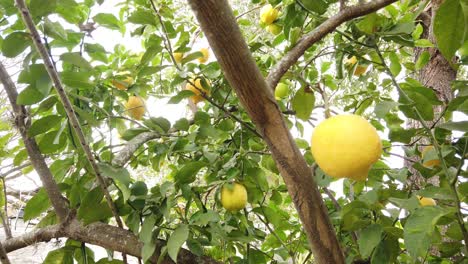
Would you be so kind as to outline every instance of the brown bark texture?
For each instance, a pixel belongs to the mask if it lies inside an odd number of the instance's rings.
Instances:
[[[315,258],[318,263],[345,263],[342,251],[321,196],[310,169],[295,143],[288,129],[271,91],[256,64],[244,40],[228,2],[224,0],[188,0],[203,30],[226,77],[231,85],[268,146],[286,184],[301,219]]]

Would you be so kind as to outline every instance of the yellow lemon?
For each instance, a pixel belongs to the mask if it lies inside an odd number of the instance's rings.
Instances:
[[[204,63],[208,61],[209,57],[209,50],[206,48],[202,48],[201,50],[200,48],[200,52],[204,55],[202,57],[198,58],[198,60],[200,63]]]
[[[356,68],[353,74],[356,76],[360,76],[364,74],[367,70],[368,69],[368,65],[360,64],[359,63],[356,67]]]
[[[267,26],[267,29],[271,34],[276,35],[280,34],[282,30],[282,27],[278,25],[274,24],[271,24]]]
[[[174,59],[176,62],[177,63],[181,63],[184,54],[180,52],[174,52],[173,55]]]
[[[201,94],[202,90],[206,95],[210,95],[210,91],[202,86],[202,83],[200,78],[196,78],[198,79],[190,79],[189,82],[187,82],[185,89],[188,90],[192,91],[195,95],[191,96],[190,99],[194,104],[196,104],[204,100],[203,96]],[[208,85],[210,85],[210,82],[207,80]],[[195,86],[191,85],[194,84]]]
[[[224,208],[229,211],[237,211],[242,209],[246,207],[248,197],[246,188],[242,184],[236,183],[229,183],[222,186],[221,192],[221,203]]]
[[[380,158],[382,150],[381,141],[375,128],[365,119],[357,115],[345,114],[332,117],[321,122],[314,130],[311,140],[311,150],[316,162],[325,173],[335,178],[348,178],[361,181],[366,179],[371,166]]]
[[[417,196],[419,200],[420,205],[423,206],[435,206],[436,204],[435,200],[434,199],[425,197]]]
[[[273,8],[270,4],[263,6],[260,12],[260,21],[268,25],[272,24],[278,17],[279,12],[278,10]]]
[[[145,108],[144,101],[143,99],[137,96],[130,96],[125,106],[128,113],[131,117],[137,120],[141,120],[146,110]]]
[[[352,57],[346,60],[345,63],[345,64],[349,66],[353,66],[357,61],[357,60],[356,56],[352,56]]]
[[[129,86],[131,86],[133,83],[134,79],[130,76],[129,76],[125,78],[127,79],[122,80],[118,80],[116,79],[112,80],[112,82],[113,86],[119,90],[127,90]]]
[[[428,168],[432,168],[440,165],[440,160],[436,158],[437,159],[433,159],[427,160],[429,159],[425,158],[429,152],[435,151],[434,147],[432,146],[427,146],[425,147],[424,147],[421,153],[423,162],[423,166]]]

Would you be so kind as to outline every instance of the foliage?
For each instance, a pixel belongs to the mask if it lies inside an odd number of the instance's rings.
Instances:
[[[175,259],[182,245],[194,253],[233,263],[263,263],[288,260],[305,261],[310,258],[310,249],[291,198],[266,145],[254,130],[254,126],[213,58],[201,64],[196,60],[204,55],[193,44],[206,42],[185,1],[157,1],[129,0],[116,3],[112,13],[100,7],[114,1],[92,0],[30,1],[30,10],[50,52],[104,176],[112,179],[111,193],[127,227],[144,242],[143,259],[148,259],[154,251],[156,239],[168,240],[166,254]],[[447,59],[456,54],[461,58],[453,66],[463,69],[468,61],[466,30],[468,11],[465,0],[446,0],[437,13],[434,28],[437,44],[421,37],[423,29],[418,17],[425,7],[424,1],[405,0],[389,6],[379,12],[348,21],[327,37],[311,47],[281,80],[289,85],[290,94],[276,100],[288,125],[295,132],[296,141],[309,165],[315,164],[309,146],[310,124],[314,125],[326,115],[346,112],[366,116],[383,137],[384,155],[372,168],[365,183],[346,180],[333,183],[345,197],[324,196],[325,203],[348,261],[369,260],[373,263],[411,263],[424,260],[431,263],[447,263],[467,255],[463,240],[467,212],[459,209],[468,202],[467,172],[462,169],[467,156],[466,122],[451,121],[454,112],[468,114],[468,86],[464,76],[453,83],[454,100],[442,102],[433,90],[416,80],[418,71],[430,61],[430,55],[426,50],[415,60],[415,48],[437,46]],[[0,43],[3,57],[21,59],[17,83],[22,87],[17,102],[30,108],[32,117],[29,135],[37,140],[41,151],[51,162],[51,170],[63,193],[85,225],[97,221],[110,222],[112,216],[68,121],[51,81],[12,0],[1,0],[0,11],[3,15]],[[265,1],[253,0],[249,3],[231,1],[239,24],[258,66],[265,75],[300,39],[337,11],[338,3],[332,0],[268,0],[280,12],[276,24],[283,28],[281,33],[273,36],[259,20],[259,10]],[[422,138],[430,140],[442,165],[426,169],[419,160],[412,166],[425,178],[421,188],[417,189],[407,180],[411,175],[407,168],[393,168],[389,164],[390,153],[403,143],[406,156],[412,158],[421,156],[419,146]],[[184,90],[187,80],[201,77],[203,87],[211,90],[201,94],[206,98],[193,113],[193,117],[170,122],[169,113],[157,108],[165,101],[185,108],[193,92]],[[94,260],[91,249],[70,242],[62,248],[50,252],[44,263],[83,263],[114,263],[106,260]],[[248,191],[248,206],[244,211],[230,212],[223,209],[219,199],[220,188],[225,182],[241,182]],[[9,119],[3,118],[0,122],[0,144],[9,146],[0,150],[0,160],[12,161],[16,167],[28,160],[23,143],[7,144],[14,136]],[[127,142],[144,132],[158,132],[159,138],[144,143],[122,168],[113,163],[115,156],[120,154],[114,145]],[[26,205],[25,218],[48,219],[47,224],[57,223],[47,212],[51,203],[42,188]],[[129,118],[125,105],[131,95],[146,99],[148,111],[140,122]],[[423,121],[445,118],[446,122],[435,127],[407,129],[403,124],[407,118]],[[112,50],[92,39],[94,26],[103,34],[118,36]],[[333,181],[317,167],[316,180],[324,193]],[[116,89],[112,82],[128,74],[134,81],[125,89]],[[425,208],[419,205],[416,195],[435,198],[439,205]],[[142,48],[126,46],[121,37],[142,42]],[[369,65],[366,73],[357,76],[353,74],[357,65]],[[439,187],[425,181],[434,176],[439,176]],[[354,56],[359,61],[350,67],[345,61]],[[174,52],[185,54],[180,62],[173,57]],[[434,111],[435,106],[441,106],[444,111]]]

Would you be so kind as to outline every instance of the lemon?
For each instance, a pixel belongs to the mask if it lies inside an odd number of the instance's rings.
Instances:
[[[180,52],[174,52],[173,55],[174,59],[176,62],[177,63],[181,63],[184,54]]]
[[[423,166],[428,168],[432,168],[440,165],[440,160],[436,158],[437,159],[428,159],[427,157],[428,153],[433,152],[435,152],[435,150],[433,146],[427,146],[425,147],[424,147],[421,153],[422,158],[423,162]]]
[[[208,61],[209,57],[209,50],[206,48],[202,48],[201,50],[200,48],[200,52],[204,55],[202,57],[198,58],[198,60],[200,63],[204,63]]]
[[[263,6],[260,12],[260,21],[268,25],[272,24],[278,17],[279,12],[278,10],[273,8],[270,4]]]
[[[237,211],[242,209],[246,207],[248,197],[246,188],[242,184],[236,183],[229,183],[222,186],[221,192],[221,203],[224,208],[229,211]]]
[[[271,34],[276,35],[280,34],[282,30],[282,27],[278,25],[274,24],[271,24],[267,26],[267,32],[268,30]]]
[[[131,86],[133,83],[134,80],[130,75],[123,80],[118,80],[116,79],[112,80],[112,82],[113,86],[119,90],[127,90],[129,86]]]
[[[357,60],[356,56],[352,56],[352,57],[346,60],[345,63],[346,65],[353,66],[357,61]]]
[[[435,200],[434,199],[425,197],[417,196],[419,200],[420,205],[423,206],[435,206],[436,204]]]
[[[131,117],[137,120],[141,120],[146,110],[145,108],[144,101],[143,99],[137,96],[130,96],[125,106],[128,113]]]
[[[311,150],[316,162],[325,173],[335,178],[348,178],[361,181],[366,179],[371,166],[380,158],[382,150],[381,142],[376,130],[370,123],[361,116],[348,114],[345,114],[332,117],[321,122],[314,130],[311,140]]]
[[[367,70],[368,69],[368,65],[360,64],[359,63],[356,67],[356,68],[353,74],[356,76],[360,76],[364,74]]]
[[[188,90],[192,91],[195,95],[191,96],[190,99],[194,104],[196,104],[204,100],[203,96],[201,95],[201,91],[203,91],[206,95],[210,95],[210,91],[202,86],[202,83],[200,78],[196,78],[198,79],[190,79],[189,82],[187,82],[185,89]],[[207,81],[208,85],[210,84],[208,80]],[[195,86],[191,85],[194,84]]]
[[[285,98],[289,93],[289,86],[287,84],[283,83],[279,83],[276,88],[275,91],[275,98],[278,100]]]

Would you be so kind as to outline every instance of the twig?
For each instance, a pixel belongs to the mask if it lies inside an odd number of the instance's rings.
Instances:
[[[329,33],[334,30],[343,23],[357,17],[363,16],[376,11],[381,8],[396,2],[396,0],[374,0],[364,4],[347,7],[328,19],[309,33],[303,36],[291,50],[277,63],[270,72],[267,78],[267,83],[270,89],[274,90],[281,77],[287,72],[290,67],[296,63],[299,58],[303,55],[306,50]]]
[[[25,163],[19,166],[17,166],[1,174],[0,173],[0,178],[4,178],[10,174],[17,171],[27,167],[31,165],[30,161],[29,163],[28,161],[27,163]]]
[[[46,69],[63,104],[68,117],[73,129],[76,134],[88,160],[94,172],[99,184],[103,191],[108,205],[111,209],[118,226],[123,229],[123,224],[118,214],[117,208],[113,202],[104,179],[100,171],[94,156],[86,140],[77,117],[76,116],[72,105],[65,91],[58,74],[49,58],[48,53],[41,41],[40,35],[37,30],[24,0],[15,0],[17,6],[22,16],[24,22],[31,34],[34,43],[44,62]]]

